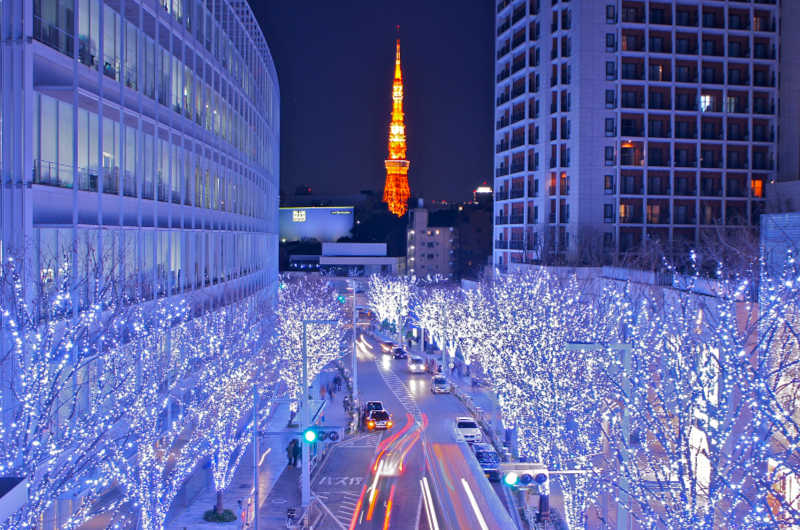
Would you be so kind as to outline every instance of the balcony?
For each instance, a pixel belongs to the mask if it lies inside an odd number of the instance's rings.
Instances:
[[[525,42],[525,34],[524,32],[520,35],[515,37],[512,42],[511,47],[512,50],[516,48]],[[524,60],[523,63],[524,65]]]
[[[512,187],[510,193],[510,197],[513,199],[520,198],[524,196],[524,188],[522,187]]]
[[[495,248],[498,249],[508,249],[508,241],[504,240],[496,240],[495,243]]]
[[[523,250],[524,246],[524,240],[522,239],[512,239],[507,243],[509,244],[509,248],[515,250]]]
[[[508,93],[502,93],[497,97],[496,102],[497,106],[499,106],[509,101],[510,98]]]
[[[620,214],[620,223],[625,224],[641,224],[643,217],[641,212],[635,212],[628,214]]]
[[[527,218],[527,223],[530,224],[538,224],[538,221],[537,216],[534,215],[529,213],[528,217]]]
[[[497,30],[497,34],[498,36],[502,34],[510,28],[511,24],[510,25],[510,20],[506,20],[504,23],[499,26]]]
[[[497,58],[498,60],[510,52],[510,45],[507,44],[501,48],[497,53]]]
[[[523,4],[518,7],[512,14],[512,24],[514,24],[526,16],[526,6]]]
[[[753,159],[752,169],[761,170],[774,170],[774,164],[772,160],[767,160]]]
[[[506,127],[509,125],[509,121],[507,117],[502,118],[496,122],[496,128],[499,129]]]
[[[496,152],[499,153],[505,151],[509,149],[509,145],[507,141],[503,141],[496,145]]]
[[[519,162],[517,163],[512,163],[511,168],[511,173],[515,173],[520,172],[524,170],[524,164],[523,162]]]
[[[510,71],[507,67],[506,69],[497,74],[496,80],[499,82],[509,77],[510,75]]]
[[[525,119],[525,114],[523,109],[522,111],[514,112],[511,117],[511,123],[515,123],[524,119]]]
[[[507,200],[508,198],[508,189],[506,188],[500,188],[495,191],[495,199],[498,200]]]
[[[496,169],[496,177],[499,177],[504,176],[509,174],[508,171],[508,167],[504,166],[502,166]]]
[[[753,109],[754,114],[774,114],[775,112],[774,104],[761,100],[754,100]]]
[[[526,66],[526,62],[523,57],[523,60],[512,63],[511,72],[515,73],[522,69]]]
[[[774,134],[772,131],[766,132],[768,131],[762,131],[755,129],[753,135],[753,141],[762,142],[774,142]]]
[[[513,88],[511,94],[511,98],[515,98],[521,95],[525,92],[525,88],[524,83],[522,86],[518,86]]]
[[[495,217],[495,225],[504,225],[508,224],[509,216],[499,215]]]
[[[754,86],[763,87],[775,87],[775,79],[774,74],[770,75],[762,72],[756,71],[754,76],[753,83]]]
[[[764,44],[756,43],[754,46],[754,58],[759,59],[775,59],[775,51],[774,46],[771,48]]]
[[[722,168],[722,162],[721,158],[712,158],[702,157],[700,167],[703,168]],[[692,167],[696,167],[695,163]]]
[[[524,222],[524,215],[521,214],[515,215],[512,214],[509,218],[509,223],[513,225],[514,224],[523,224]]]

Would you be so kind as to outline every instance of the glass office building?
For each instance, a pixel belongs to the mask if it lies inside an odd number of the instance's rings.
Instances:
[[[246,0],[1,0],[0,5],[0,94],[0,129],[2,193],[0,233],[3,255],[25,251],[46,282],[54,278],[67,260],[79,276],[97,256],[132,296],[143,299],[192,293],[202,289],[243,297],[271,286],[277,279],[279,112],[279,92],[277,76],[267,43]],[[91,288],[86,284],[80,300],[91,302]]]

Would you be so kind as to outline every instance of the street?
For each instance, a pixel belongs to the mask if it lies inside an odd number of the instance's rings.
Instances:
[[[484,476],[468,445],[456,437],[454,419],[470,413],[455,396],[448,394],[433,395],[430,390],[430,374],[408,374],[405,360],[395,360],[382,354],[375,339],[363,334],[359,344],[359,381],[361,402],[380,400],[392,415],[393,428],[383,432],[358,434],[334,448],[315,477],[312,490],[329,510],[318,522],[319,528],[469,529],[507,529],[515,526],[495,489]]]

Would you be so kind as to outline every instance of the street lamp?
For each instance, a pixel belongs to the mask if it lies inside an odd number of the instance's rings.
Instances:
[[[622,352],[622,393],[627,398],[631,393],[631,351],[633,346],[629,343],[571,342],[564,345],[567,351],[583,351],[601,349],[617,350]],[[617,530],[628,530],[629,526],[628,519],[628,512],[623,501],[627,494],[628,487],[626,475],[622,472],[618,487],[617,518]],[[624,442],[622,451],[620,453],[623,470],[628,459],[627,448],[630,438],[630,411],[628,406],[622,406],[621,430]]]
[[[310,421],[309,410],[310,406],[308,374],[307,337],[307,324],[332,325],[336,325],[340,322],[336,320],[303,320],[302,353],[303,365],[302,369],[303,391],[303,406],[301,419],[303,431],[307,433],[310,427]],[[310,465],[309,444],[305,443],[302,446],[301,496],[301,505],[305,510],[310,503],[311,492],[310,491]]]

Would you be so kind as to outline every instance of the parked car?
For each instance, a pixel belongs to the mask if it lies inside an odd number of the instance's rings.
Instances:
[[[406,350],[403,348],[398,346],[393,349],[393,358],[396,359],[406,359],[408,356]]]
[[[425,361],[421,357],[416,355],[411,355],[408,359],[407,363],[408,371],[412,373],[424,373],[426,369]]]
[[[482,432],[476,421],[471,417],[456,417],[456,431],[465,442],[472,443],[482,441]]]
[[[445,376],[441,375],[433,375],[431,382],[431,392],[435,394],[440,393],[450,393],[452,390],[452,385]]]
[[[474,443],[472,446],[473,451],[484,473],[489,480],[495,482],[499,482],[501,473],[499,469],[500,457],[491,444],[485,443]]]
[[[366,424],[368,430],[384,429],[384,430],[392,428],[393,424],[390,414],[384,410],[373,410],[368,415]]]

